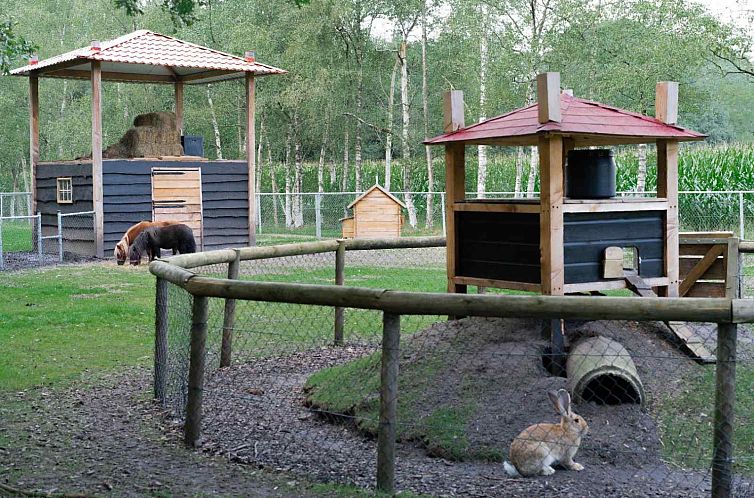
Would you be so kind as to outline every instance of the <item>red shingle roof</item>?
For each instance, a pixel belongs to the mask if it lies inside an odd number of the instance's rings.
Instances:
[[[574,97],[563,93],[561,97],[561,122],[548,122],[541,125],[538,121],[538,105],[534,104],[470,126],[426,140],[425,144],[442,144],[456,142],[494,141],[494,139],[536,137],[539,133],[550,132],[586,136],[601,136],[606,142],[612,137],[634,137],[652,139],[670,139],[683,141],[704,139],[705,135],[679,126],[666,124],[654,118],[603,104]]]
[[[103,79],[117,80],[119,74],[124,81],[134,75],[140,75],[140,80],[147,81],[153,76],[156,82],[187,78],[186,83],[203,83],[237,78],[248,72],[257,75],[283,74],[287,71],[254,61],[250,62],[243,58],[146,30],[140,30],[110,41],[102,42],[99,51],[87,47],[75,50],[41,61],[34,65],[28,65],[11,71],[12,75],[29,76],[33,72],[46,77],[84,77],[75,73],[89,73],[89,61],[102,61]],[[78,60],[82,64],[74,64]]]

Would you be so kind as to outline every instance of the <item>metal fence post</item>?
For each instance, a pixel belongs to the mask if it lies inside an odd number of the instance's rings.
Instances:
[[[384,312],[383,318],[382,358],[381,371],[380,408],[379,415],[377,468],[377,489],[388,494],[394,494],[395,460],[395,453],[397,429],[397,411],[400,335],[400,316]]]
[[[57,210],[57,215],[58,239],[58,250],[59,262],[63,262],[63,241],[62,224],[62,220],[61,211]]]
[[[38,212],[36,216],[37,216],[37,234],[38,256],[40,262],[42,259],[43,248],[42,246],[43,242],[42,235],[42,222],[41,213]]]
[[[154,397],[162,403],[165,401],[167,373],[168,341],[168,304],[169,284],[167,280],[157,277],[156,282],[155,305],[155,340],[154,363]]]
[[[193,297],[189,369],[188,382],[188,391],[184,431],[184,441],[187,446],[194,447],[198,445],[201,433],[203,386],[205,368],[206,343],[208,312],[208,297],[195,295]]]
[[[443,236],[447,236],[446,229],[446,217],[445,196],[445,192],[440,192],[441,199],[442,221],[442,230]]]
[[[346,241],[343,239],[338,239],[338,247],[336,251],[335,274],[335,285],[344,286],[345,274],[345,245]],[[340,307],[335,307],[334,338],[335,345],[342,345],[344,338],[344,308]]]
[[[744,196],[743,192],[739,192],[739,222],[740,220],[739,229],[739,239],[744,241],[745,237],[745,221],[744,200]]]
[[[315,194],[315,227],[316,236],[318,239],[322,237],[322,229],[321,206],[322,194],[319,192]]]
[[[733,462],[734,411],[736,376],[736,356],[737,324],[719,323],[717,329],[716,397],[715,401],[713,447],[712,468],[712,498],[726,498],[732,496]]]
[[[236,299],[226,298],[225,303],[222,336],[220,366],[221,368],[230,366],[232,354],[232,344],[235,320]],[[234,280],[238,279],[240,267],[240,249],[235,249],[235,259],[228,264],[228,280]]]

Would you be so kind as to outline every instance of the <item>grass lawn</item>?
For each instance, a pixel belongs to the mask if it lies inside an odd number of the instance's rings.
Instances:
[[[69,266],[5,274],[0,273],[0,350],[2,354],[0,365],[0,390],[20,390],[28,387],[74,381],[86,372],[100,372],[127,365],[148,364],[151,358],[154,317],[153,313],[154,279],[144,265],[137,269],[109,265]]]
[[[32,238],[32,229],[31,220],[25,220],[23,221],[3,221],[1,229],[3,252],[12,252],[33,251]]]

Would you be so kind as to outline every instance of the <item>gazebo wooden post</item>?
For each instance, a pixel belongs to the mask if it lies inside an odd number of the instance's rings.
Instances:
[[[30,168],[32,177],[31,182],[31,189],[32,205],[30,215],[36,214],[37,209],[37,195],[36,191],[37,177],[36,171],[39,160],[39,103],[38,76],[29,76],[29,101],[30,123]]]
[[[92,177],[95,248],[96,256],[100,258],[104,257],[104,246],[103,242],[104,228],[103,205],[102,136],[102,76],[101,65],[99,61],[91,61],[91,70],[92,100],[91,104],[92,114]]]
[[[184,126],[184,82],[179,80],[174,83],[175,108],[176,123],[179,134],[183,136]]]
[[[657,140],[657,196],[668,200],[665,233],[666,242],[665,247],[664,270],[669,282],[666,290],[660,289],[661,294],[670,297],[678,297],[679,279],[679,242],[678,195],[678,142],[674,140]],[[678,113],[678,82],[658,82],[656,88],[656,105],[655,114],[657,119],[667,124],[676,125]]]
[[[256,246],[256,203],[255,180],[256,161],[255,126],[255,79],[253,73],[246,73],[245,78],[245,84],[246,106],[247,113],[246,120],[246,154],[248,173],[248,214],[249,246]]]
[[[446,234],[447,289],[449,293],[466,293],[468,287],[464,284],[455,283],[456,272],[456,265],[458,258],[457,233],[454,207],[455,203],[465,199],[465,144],[461,143],[447,145],[445,149],[446,179],[445,213],[446,219]],[[464,111],[463,92],[455,90],[443,93],[444,132],[452,132],[464,127]]]

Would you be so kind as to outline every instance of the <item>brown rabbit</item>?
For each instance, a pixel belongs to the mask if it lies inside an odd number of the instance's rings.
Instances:
[[[581,438],[587,434],[588,426],[585,420],[571,411],[571,399],[569,393],[565,389],[561,389],[557,392],[548,390],[548,396],[561,417],[560,424],[541,423],[532,425],[520,433],[512,442],[509,455],[511,462],[504,462],[505,472],[512,477],[543,475],[552,475],[555,471],[552,465],[557,463],[571,470],[581,471],[585,468],[573,460],[581,442]]]

